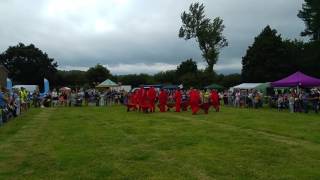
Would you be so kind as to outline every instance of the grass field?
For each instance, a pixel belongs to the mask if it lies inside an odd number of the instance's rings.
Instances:
[[[144,179],[320,179],[320,115],[312,114],[307,115],[273,111],[269,109],[256,110],[225,108],[219,113],[212,112],[208,115],[202,115],[192,116],[190,112],[178,113],[171,112],[167,113],[144,114],[133,112],[127,113],[124,107],[117,106],[105,108],[97,108],[93,107],[81,108],[33,109],[27,113],[0,128],[0,179]]]

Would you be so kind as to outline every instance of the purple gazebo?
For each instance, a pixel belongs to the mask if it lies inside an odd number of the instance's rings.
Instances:
[[[320,86],[320,79],[315,78],[310,76],[308,76],[298,71],[298,72],[295,73],[285,78],[271,83],[271,86],[274,87],[298,87],[309,88],[316,87]]]

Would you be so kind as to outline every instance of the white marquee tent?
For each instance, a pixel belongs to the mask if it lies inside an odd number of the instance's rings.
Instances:
[[[254,89],[263,84],[264,83],[242,83],[242,84],[232,87],[232,89]]]

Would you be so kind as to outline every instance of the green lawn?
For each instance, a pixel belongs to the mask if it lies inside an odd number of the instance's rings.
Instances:
[[[225,108],[219,113],[212,112],[208,115],[201,114],[193,117],[190,112],[178,113],[171,112],[167,113],[144,114],[135,112],[127,113],[125,107],[96,108],[94,107],[84,108],[33,109],[22,116],[0,127],[0,179],[144,179],[320,179],[320,115],[312,114],[292,114],[268,109],[256,110]]]

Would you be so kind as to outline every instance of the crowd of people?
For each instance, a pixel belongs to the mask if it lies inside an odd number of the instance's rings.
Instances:
[[[151,112],[155,112],[157,106],[160,112],[172,111],[173,108],[176,112],[187,111],[189,106],[193,115],[197,114],[201,108],[207,115],[211,106],[218,112],[220,109],[220,104],[219,95],[216,90],[208,91],[210,90],[202,91],[197,89],[191,88],[188,90],[183,90],[179,89],[173,90],[168,90],[162,89],[158,92],[155,88],[151,87],[149,88],[145,88],[141,87],[141,88],[134,91],[128,94],[127,101],[127,111],[137,111],[147,113]]]
[[[6,122],[7,122],[11,119],[18,116],[22,113],[27,111],[30,106],[28,102],[28,92],[23,88],[19,89],[15,89],[11,92],[7,90],[8,89],[2,87],[0,91],[0,125],[1,125]]]
[[[42,95],[38,89],[31,92],[22,87],[19,89],[15,89],[9,90],[2,87],[0,90],[0,125],[4,123],[26,111],[31,107],[38,108],[43,107],[70,106],[104,106],[116,104],[123,104],[125,100],[126,95],[126,91],[120,91],[108,90],[100,92],[94,89],[80,90],[73,89],[63,90],[58,90],[54,89]]]
[[[270,106],[276,107],[279,111],[281,111],[287,109],[292,113],[297,112],[301,112],[308,113],[311,108],[315,113],[318,113],[320,106],[320,89],[316,88],[312,88],[314,89],[302,89],[298,90],[296,89],[292,89],[284,91],[276,91],[270,99]]]
[[[239,107],[254,108],[262,108],[264,104],[268,104],[270,108],[276,108],[280,111],[288,110],[292,113],[297,112],[303,112],[308,113],[311,108],[315,113],[318,113],[320,106],[320,88],[306,89],[301,89],[291,88],[293,89],[272,90],[269,95],[264,94],[258,91],[253,89],[249,90],[241,90],[237,89],[233,91],[225,91],[219,94],[220,99],[221,99],[225,105],[233,106],[239,108]]]
[[[106,106],[116,104],[123,104],[126,94],[126,92],[122,90],[121,91],[109,90],[99,91],[95,89],[89,89],[85,90],[81,89],[65,89],[58,91],[54,88],[52,92],[48,92],[44,97],[42,101],[43,106],[47,107],[54,106],[52,107],[59,106],[70,106],[68,107],[75,106],[87,106],[91,105],[98,106]]]
[[[224,105],[233,106],[237,108],[243,107],[252,108],[261,108],[263,105],[263,93],[255,89],[245,90],[236,89],[232,91],[228,90],[221,93],[219,93],[219,96],[222,101],[223,101]]]

